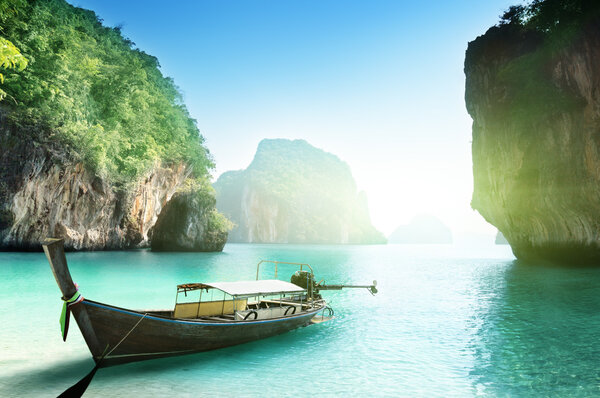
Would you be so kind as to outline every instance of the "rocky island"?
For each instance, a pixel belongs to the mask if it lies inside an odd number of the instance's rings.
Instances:
[[[495,238],[495,244],[498,245],[507,245],[509,244],[505,237],[504,236],[500,231],[498,231]]]
[[[434,216],[425,214],[421,214],[412,218],[408,224],[399,226],[388,238],[388,242],[394,244],[452,244],[453,240],[451,231],[441,220]]]
[[[105,250],[147,247],[153,234],[165,242],[162,224],[170,235],[185,234],[194,239],[185,250],[221,250],[226,240],[228,223],[215,209],[214,193],[208,182],[213,163],[194,120],[190,116],[173,81],[160,73],[158,59],[138,49],[115,28],[104,27],[94,12],[71,6],[63,0],[34,2],[18,1],[5,3],[0,11],[2,45],[12,51],[2,71],[0,121],[0,250],[41,250],[40,241],[49,236],[65,238],[65,248],[72,250]],[[161,222],[163,211],[174,206],[183,206],[196,214],[186,214],[181,223]],[[11,58],[22,57],[26,60],[19,64],[11,63]],[[194,228],[203,232],[189,235],[189,230]],[[162,242],[154,249],[166,249]],[[177,197],[177,205],[169,205]]]
[[[534,1],[528,6],[510,7],[500,23],[469,44],[465,60],[466,88],[465,96],[467,109],[473,120],[473,139],[472,144],[474,187],[472,207],[478,211],[505,236],[517,258],[529,260],[546,260],[563,263],[600,263],[600,2],[579,0],[570,2]]]
[[[230,242],[263,243],[297,243],[362,244],[385,243],[385,237],[371,225],[365,192],[358,192],[349,167],[336,156],[314,147],[303,140],[265,139],[259,145],[253,161],[246,170],[224,172],[214,184],[217,195],[217,208],[236,225],[230,233]]]

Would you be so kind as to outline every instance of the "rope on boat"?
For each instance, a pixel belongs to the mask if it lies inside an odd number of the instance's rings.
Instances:
[[[148,314],[149,313],[145,313],[140,319],[127,333],[108,353],[101,358],[101,360],[105,358],[103,357],[108,357],[131,333],[141,322]]]
[[[70,317],[70,307],[84,300],[84,298],[78,289],[71,298],[67,299],[60,297],[63,301],[63,305],[59,322],[61,327],[61,334],[63,338],[63,341],[66,341],[67,336]]]

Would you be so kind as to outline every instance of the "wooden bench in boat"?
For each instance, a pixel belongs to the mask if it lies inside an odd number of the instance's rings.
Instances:
[[[185,318],[192,319],[200,317],[205,317],[227,315],[233,316],[234,312],[234,300],[223,300],[219,301],[215,301],[184,303],[176,303],[173,315],[174,318]],[[247,299],[235,300],[235,311],[245,310],[247,306]]]

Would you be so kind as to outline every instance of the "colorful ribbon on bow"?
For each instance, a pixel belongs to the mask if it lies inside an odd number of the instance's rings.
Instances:
[[[84,297],[80,293],[78,289],[73,296],[69,299],[61,298],[63,301],[63,305],[61,315],[60,317],[61,333],[63,337],[63,341],[66,341],[68,331],[70,315],[70,307],[82,301],[83,301]]]

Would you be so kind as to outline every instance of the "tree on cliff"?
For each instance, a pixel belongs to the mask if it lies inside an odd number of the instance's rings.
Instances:
[[[528,25],[538,30],[545,32],[549,32],[557,28],[567,28],[575,25],[579,25],[582,21],[596,17],[600,10],[600,2],[597,0],[533,0],[527,9]]]
[[[27,65],[28,61],[20,52],[18,48],[11,42],[3,37],[0,36],[0,68],[7,69],[12,69],[23,70]],[[13,0],[11,1],[0,1],[0,20],[3,25],[8,16],[18,13],[18,8],[25,5],[25,0]],[[0,101],[8,95],[4,90],[0,89]],[[4,75],[0,72],[0,84],[4,83]],[[0,25],[0,32],[5,31]]]
[[[521,44],[521,54],[502,66],[498,71],[497,78],[502,83],[510,98],[502,109],[497,109],[498,118],[509,116],[523,125],[532,125],[544,119],[546,111],[558,110],[580,106],[581,99],[573,95],[566,87],[560,88],[552,83],[551,69],[547,66],[566,48],[581,34],[582,29],[600,21],[600,0],[532,0],[528,4],[512,6],[502,15],[498,26],[490,28],[489,37],[493,36],[506,42],[511,38]],[[473,43],[470,55],[484,54],[477,50],[478,43]]]
[[[16,69],[22,71],[27,65],[27,60],[20,52],[16,46],[9,41],[1,37],[0,38],[0,68],[9,69]],[[7,94],[4,90],[0,89],[0,101],[4,99]],[[4,83],[4,75],[0,72],[0,83]]]
[[[28,68],[21,73],[6,74],[3,88],[16,100],[10,102],[6,120],[25,131],[36,132],[38,140],[57,142],[73,156],[101,176],[120,183],[126,183],[135,180],[158,162],[166,164],[185,163],[193,167],[195,178],[205,178],[214,165],[194,120],[190,116],[172,79],[163,76],[157,59],[135,47],[134,43],[122,36],[120,29],[103,26],[100,19],[91,11],[71,6],[64,0],[30,1],[13,0],[0,0],[0,34],[14,45],[29,61]]]
[[[209,172],[214,166],[195,121],[191,117],[173,80],[162,75],[157,59],[135,47],[133,42],[122,36],[120,28],[105,27],[94,12],[72,6],[64,0],[0,0],[0,65],[14,69],[0,69],[4,76],[2,87],[13,100],[3,102],[0,108],[0,249],[39,250],[39,241],[48,236],[62,236],[68,249],[121,249],[146,245],[150,237],[148,232],[176,189],[185,183],[190,182],[190,200],[197,204],[191,217],[203,231],[196,236],[210,238],[214,249],[222,248],[227,236],[227,222],[214,208],[214,193],[208,184]],[[197,201],[198,196],[212,201]]]
[[[521,25],[525,16],[525,7],[521,5],[517,5],[515,6],[510,6],[508,10],[501,16],[500,25],[510,24],[514,24]]]
[[[521,25],[529,29],[547,33],[572,27],[574,25],[579,25],[582,21],[589,20],[600,15],[600,1],[596,0],[534,0],[526,5],[519,5],[511,6],[501,17],[499,24],[504,25],[508,24]]]

